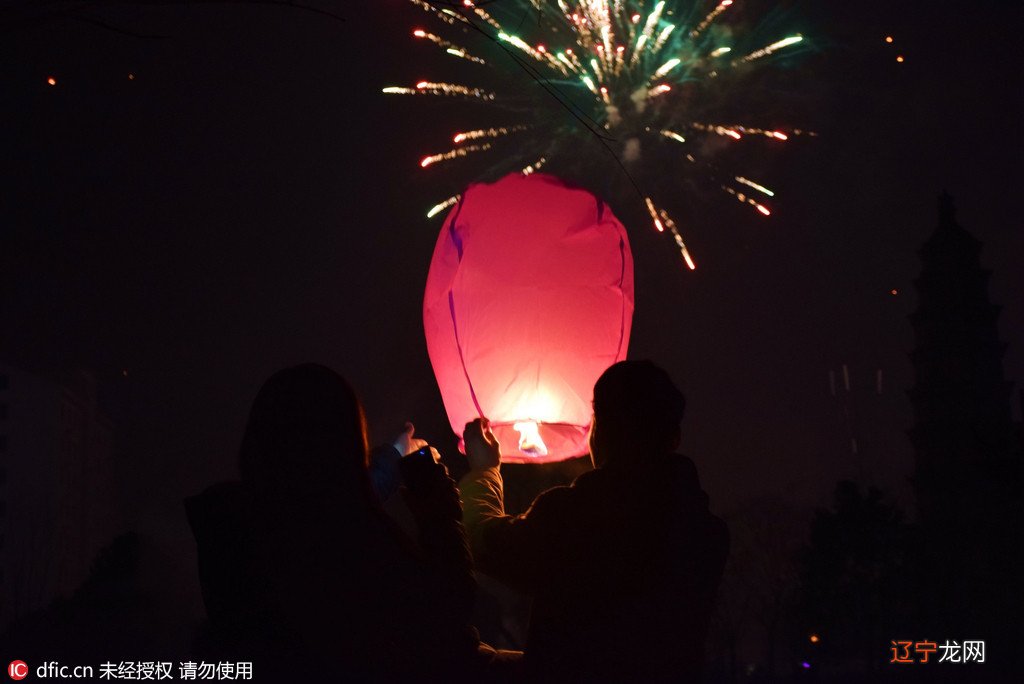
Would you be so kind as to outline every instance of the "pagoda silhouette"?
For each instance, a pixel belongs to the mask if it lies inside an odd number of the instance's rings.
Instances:
[[[981,243],[957,223],[953,201],[948,193],[941,193],[937,227],[919,251],[923,269],[915,282],[919,307],[910,317],[917,342],[911,356],[916,381],[909,393],[915,421],[909,433],[914,448],[915,464],[912,480],[918,512],[918,596],[934,639],[989,639],[991,649],[998,650],[1000,662],[989,669],[1011,667],[1007,658],[1019,659],[1021,589],[1019,553],[1022,526],[1021,465],[1022,445],[1020,425],[1013,421],[1011,407],[1012,383],[1004,377],[1002,360],[1007,346],[999,340],[998,323],[1000,308],[988,296],[989,271],[980,264]]]
[[[952,197],[944,192],[939,199],[939,220],[937,228],[919,251],[924,267],[915,283],[919,297],[918,309],[910,316],[917,344],[911,355],[916,381],[909,394],[914,410],[915,424],[909,433],[915,450],[914,486],[920,520],[925,524],[943,525],[970,513],[992,497],[1020,496],[1019,434],[1011,413],[1012,383],[1004,378],[1002,360],[1006,347],[999,339],[997,322],[1001,308],[990,301],[987,290],[991,273],[980,266],[981,243],[957,223]]]

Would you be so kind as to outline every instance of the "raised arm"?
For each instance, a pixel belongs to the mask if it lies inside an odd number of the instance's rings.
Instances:
[[[411,422],[406,422],[403,430],[391,443],[378,446],[371,451],[369,461],[369,472],[372,486],[380,502],[385,502],[397,491],[401,483],[401,479],[399,471],[399,462],[401,458],[427,446],[427,441],[414,437],[415,427]]]
[[[459,482],[463,511],[463,519],[477,568],[482,571],[513,586],[532,593],[546,573],[546,568],[561,545],[560,540],[567,534],[565,517],[558,514],[569,492],[567,487],[559,487],[542,494],[526,513],[516,516],[505,515],[503,501],[503,483],[500,471],[500,446],[482,418],[467,424],[464,439],[471,470]]]

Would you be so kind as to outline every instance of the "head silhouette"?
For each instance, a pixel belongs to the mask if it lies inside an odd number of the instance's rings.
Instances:
[[[258,393],[251,408],[240,452],[240,469],[243,482],[254,491],[262,491],[302,483],[342,488],[353,495],[369,492],[367,469],[368,439],[363,407],[351,386],[339,375],[327,367],[315,364],[305,364],[278,371],[266,381]]]
[[[594,417],[590,438],[591,452],[596,467],[633,461],[651,455],[671,452],[678,447],[680,439],[680,425],[685,409],[685,399],[666,372],[648,360],[619,362],[608,368],[595,384],[593,401]]]

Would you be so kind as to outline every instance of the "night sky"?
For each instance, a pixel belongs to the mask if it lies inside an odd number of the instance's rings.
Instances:
[[[347,376],[364,398],[375,438],[383,439],[411,418],[424,436],[451,450],[454,445],[427,357],[421,323],[422,290],[440,222],[423,216],[457,179],[442,168],[419,170],[418,159],[446,147],[452,127],[429,100],[388,99],[379,89],[444,74],[450,63],[431,46],[410,39],[411,27],[431,24],[428,15],[400,0],[320,3],[345,21],[298,9],[240,3],[113,3],[88,15],[117,30],[69,16],[9,15],[0,49],[0,359],[52,377],[79,366],[95,370],[107,410],[116,418],[127,469],[122,487],[135,516],[177,540],[188,537],[179,501],[217,479],[231,477],[248,406],[262,381],[276,369],[307,360],[323,362]],[[634,209],[613,207],[630,231],[636,266],[636,308],[630,358],[651,358],[668,369],[689,398],[683,449],[694,458],[715,511],[726,513],[755,498],[773,497],[801,507],[825,503],[837,479],[861,474],[909,504],[910,407],[913,283],[921,265],[915,252],[937,224],[936,197],[945,188],[955,197],[960,222],[984,243],[983,264],[993,271],[989,294],[1001,306],[1007,377],[1024,381],[1024,237],[1021,232],[1021,8],[1018,2],[788,3],[784,9],[819,46],[785,81],[814,120],[798,122],[820,134],[751,165],[781,195],[769,220],[722,196],[699,202],[700,215],[678,217],[700,266],[689,273],[666,237],[657,235]],[[863,465],[851,458],[840,404],[829,395],[828,370],[850,364]],[[872,394],[877,368],[884,370],[884,393]]]

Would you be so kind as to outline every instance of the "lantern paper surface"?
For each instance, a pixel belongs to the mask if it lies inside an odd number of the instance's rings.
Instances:
[[[587,453],[593,385],[605,369],[626,357],[633,310],[633,260],[625,230],[604,202],[584,190],[567,187],[557,178],[542,174],[513,174],[493,184],[472,184],[446,218],[434,251],[425,291],[424,324],[428,351],[453,431],[460,436],[466,423],[481,415],[489,419],[506,461],[539,463],[557,461]]]

